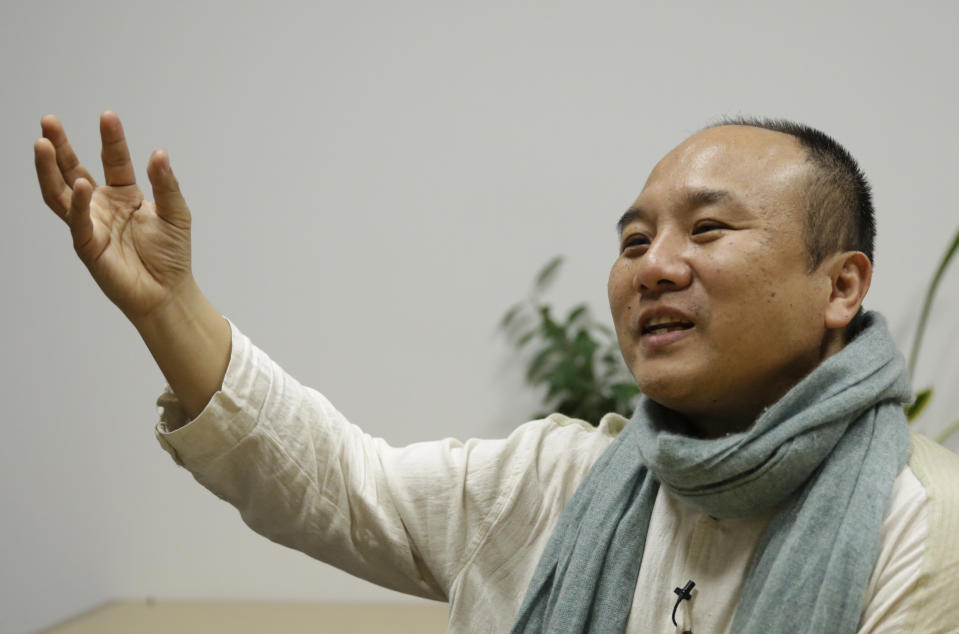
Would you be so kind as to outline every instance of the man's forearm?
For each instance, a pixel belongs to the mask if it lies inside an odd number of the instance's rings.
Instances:
[[[157,363],[161,371],[189,417],[194,418],[200,413],[215,393],[221,388],[231,353],[231,330],[229,324],[203,294],[193,281],[154,314],[133,322]]]

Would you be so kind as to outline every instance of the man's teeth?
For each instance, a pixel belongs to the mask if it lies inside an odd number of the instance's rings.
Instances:
[[[651,328],[660,325],[677,323],[678,320],[676,318],[665,316],[659,317],[654,317],[647,323],[647,327]]]
[[[651,319],[647,324],[644,330],[647,333],[661,334],[678,330],[688,329],[692,324],[678,320],[674,317],[662,316]]]
[[[647,328],[647,332],[650,333],[657,334],[666,333],[678,330],[683,330],[688,328],[688,326],[679,324],[672,323],[667,325],[650,327]]]

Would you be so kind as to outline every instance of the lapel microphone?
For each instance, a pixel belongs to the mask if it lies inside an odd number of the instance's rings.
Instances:
[[[676,616],[676,612],[680,604],[683,600],[691,600],[691,592],[696,584],[690,579],[682,588],[678,587],[674,588],[673,592],[678,596],[672,612],[672,622],[674,626],[678,627],[675,616]]]

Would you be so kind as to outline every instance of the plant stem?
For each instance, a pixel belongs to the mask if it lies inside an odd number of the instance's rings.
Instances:
[[[936,441],[940,443],[945,443],[954,433],[959,432],[959,420],[956,420],[948,426],[939,432],[937,436]]]
[[[913,343],[908,366],[909,370],[910,376],[914,375],[922,340],[931,306],[939,283],[948,265],[959,247],[959,230],[958,230],[944,256],[928,288]]]

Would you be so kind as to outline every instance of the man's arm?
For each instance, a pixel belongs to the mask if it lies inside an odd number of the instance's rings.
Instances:
[[[229,324],[194,283],[175,297],[161,309],[134,324],[189,418],[195,418],[203,409],[222,384],[231,353],[231,332]]]
[[[137,185],[120,122],[113,112],[105,112],[100,119],[105,184],[100,187],[78,161],[56,116],[43,117],[43,137],[35,143],[36,166],[44,201],[70,228],[75,250],[107,297],[121,309],[141,334],[177,398],[160,397],[165,414],[157,432],[162,445],[206,487],[236,507],[250,527],[272,539],[382,585],[433,599],[447,599],[456,579],[487,537],[494,523],[522,544],[536,523],[543,500],[570,496],[575,485],[537,469],[547,434],[558,454],[587,466],[605,446],[594,437],[593,451],[569,451],[569,436],[578,429],[539,422],[503,441],[445,441],[392,448],[352,425],[320,394],[302,386],[248,341],[225,320],[202,293],[191,274],[190,215],[164,151],[154,152],[147,165],[155,202],[146,201]],[[491,568],[501,570],[516,555],[505,539]],[[560,469],[562,461],[545,460],[550,469]],[[504,520],[503,508],[522,509]],[[481,586],[486,570],[475,573]]]
[[[230,326],[199,289],[192,274],[190,236],[191,216],[164,150],[156,150],[150,157],[147,169],[156,202],[146,201],[136,181],[120,119],[109,110],[99,117],[105,185],[98,185],[77,158],[57,117],[48,114],[41,121],[43,137],[35,142],[35,164],[44,201],[70,228],[76,253],[105,294],[134,324],[190,418],[197,416],[221,385],[230,355]]]

